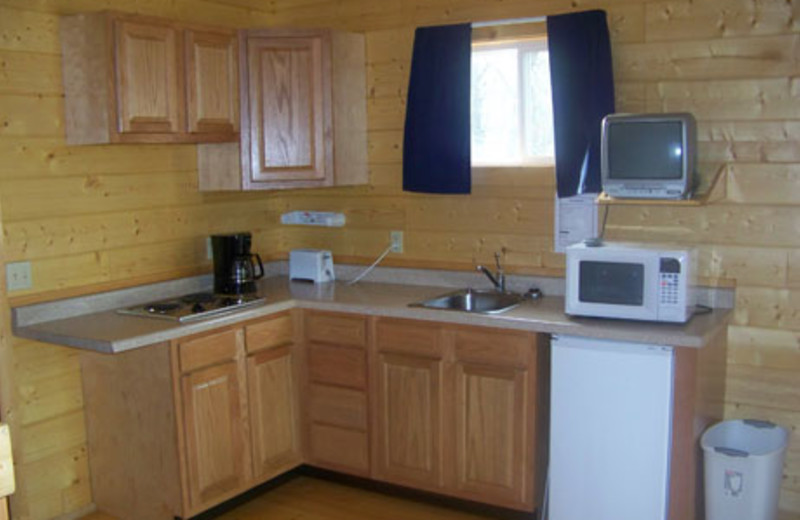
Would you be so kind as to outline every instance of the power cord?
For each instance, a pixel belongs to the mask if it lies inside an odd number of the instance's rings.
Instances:
[[[347,283],[347,285],[353,285],[358,282],[370,273],[392,250],[392,245],[390,244],[376,260],[356,277],[352,280]]]

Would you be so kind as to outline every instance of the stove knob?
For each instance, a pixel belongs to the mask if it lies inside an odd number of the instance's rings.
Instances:
[[[203,305],[199,303],[195,303],[191,308],[192,313],[199,313],[205,311],[205,309]]]

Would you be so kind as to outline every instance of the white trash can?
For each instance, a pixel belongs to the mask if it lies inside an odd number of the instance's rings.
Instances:
[[[787,430],[770,422],[754,420],[733,420],[719,423],[707,430],[700,439],[704,455],[704,475],[706,520],[775,520],[777,516],[779,495],[784,461],[789,435]]]

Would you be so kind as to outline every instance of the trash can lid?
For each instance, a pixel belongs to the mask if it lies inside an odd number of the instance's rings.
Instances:
[[[752,420],[731,420],[718,423],[707,430],[701,438],[701,447],[706,451],[714,451],[732,456],[762,456],[782,451],[788,446],[789,432],[784,428],[768,421]]]

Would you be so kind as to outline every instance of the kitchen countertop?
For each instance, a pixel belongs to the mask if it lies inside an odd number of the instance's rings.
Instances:
[[[364,282],[351,286],[341,282],[314,285],[301,282],[289,282],[286,277],[278,276],[260,281],[259,291],[267,300],[265,305],[241,310],[227,315],[186,323],[118,314],[113,309],[63,318],[38,321],[22,319],[18,309],[14,309],[14,334],[25,338],[105,353],[117,353],[151,344],[170,340],[257,318],[288,309],[297,308],[356,313],[361,314],[523,330],[684,347],[702,347],[719,328],[727,325],[731,309],[715,309],[709,313],[694,316],[687,324],[672,324],[589,318],[573,318],[565,315],[563,296],[547,296],[535,301],[526,301],[518,307],[500,314],[492,315],[408,307],[410,303],[421,301],[454,290],[440,287]]]

